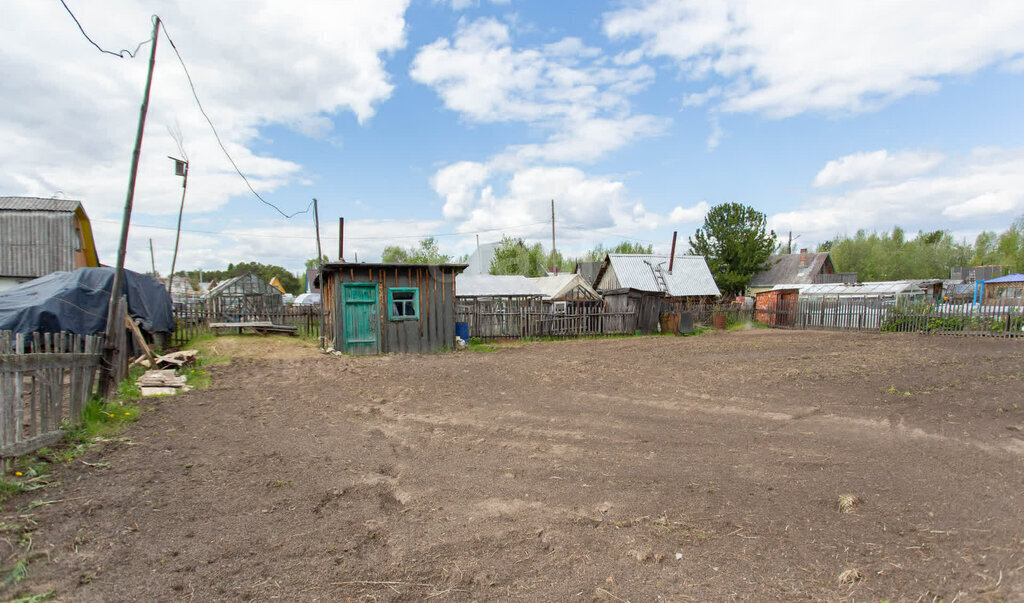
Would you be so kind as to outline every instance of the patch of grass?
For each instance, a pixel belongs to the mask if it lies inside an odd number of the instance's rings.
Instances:
[[[910,391],[903,391],[893,386],[886,390],[886,394],[894,395],[913,396],[913,393]]]
[[[486,343],[478,337],[471,337],[467,344],[467,349],[470,351],[484,353],[492,353],[498,351],[498,347],[494,344]]]
[[[213,334],[201,334],[187,343],[182,349],[194,349],[198,351],[198,355],[196,359],[196,366],[210,365],[229,364],[232,359],[231,355],[222,350],[218,350],[217,344],[220,337]]]
[[[11,603],[43,603],[47,601],[53,601],[56,597],[56,589],[51,589],[51,590],[41,593],[25,595],[21,597],[11,600]]]
[[[697,336],[711,332],[714,330],[712,327],[699,327],[695,326],[693,331],[686,333],[680,335],[686,337],[692,337]]]
[[[767,329],[768,327],[766,324],[755,321],[746,321],[742,322],[734,321],[730,324],[727,324],[726,330],[732,331],[739,330],[762,329]]]
[[[0,504],[12,496],[25,491],[25,488],[22,482],[15,480],[10,480],[5,478],[0,481]]]
[[[26,562],[23,560],[19,560],[9,569],[5,569],[3,572],[3,586],[9,586],[16,585],[23,579],[28,576],[28,568]]]

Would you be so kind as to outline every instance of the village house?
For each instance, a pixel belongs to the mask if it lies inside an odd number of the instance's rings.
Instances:
[[[0,197],[0,290],[8,289],[20,283],[59,271],[69,272],[80,267],[99,267],[99,263],[89,219],[80,201],[73,200],[24,197]]]
[[[831,257],[828,252],[809,253],[807,249],[801,249],[799,253],[777,254],[770,256],[768,260],[769,268],[754,275],[747,289],[747,295],[754,296],[760,292],[769,290],[778,285],[800,285],[856,282],[856,273],[836,273]]]

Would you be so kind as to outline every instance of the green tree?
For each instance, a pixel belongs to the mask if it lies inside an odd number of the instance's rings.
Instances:
[[[544,276],[550,257],[539,242],[528,246],[523,239],[503,236],[501,243],[495,250],[494,256],[490,268],[490,273],[497,275],[521,275],[529,277]]]
[[[753,275],[770,267],[768,260],[775,247],[775,233],[767,228],[767,219],[765,215],[751,207],[736,203],[725,203],[713,207],[705,217],[704,224],[689,241],[691,253],[704,256],[719,288],[725,293],[731,295],[739,294],[748,286]]]
[[[419,241],[418,246],[406,249],[398,246],[386,246],[382,253],[382,262],[391,263],[436,264],[451,262],[451,255],[441,254],[437,241],[432,237],[428,237]]]
[[[623,241],[613,247],[607,249],[600,242],[584,255],[581,261],[602,261],[607,254],[653,254],[653,245],[649,244],[645,246],[641,243],[627,241]]]

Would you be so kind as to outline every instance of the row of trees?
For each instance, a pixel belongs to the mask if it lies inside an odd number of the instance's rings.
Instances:
[[[194,288],[200,281],[200,276],[203,281],[214,281],[221,282],[230,278],[243,275],[251,272],[268,282],[276,276],[287,292],[297,294],[305,291],[304,275],[297,276],[281,266],[263,264],[256,262],[242,262],[237,264],[230,263],[225,270],[200,270],[181,271],[175,272],[175,278],[183,277],[189,278]],[[311,260],[314,264],[316,260]]]
[[[973,244],[965,240],[957,242],[948,231],[920,232],[909,241],[904,231],[897,227],[890,232],[871,232],[859,231],[852,237],[837,237],[819,246],[819,251],[829,251],[837,270],[856,273],[861,281],[914,279],[921,278],[948,278],[950,268],[962,266],[997,265],[1006,266],[1009,272],[1024,272],[1024,217],[1020,217],[1004,232],[984,231],[978,235]]]

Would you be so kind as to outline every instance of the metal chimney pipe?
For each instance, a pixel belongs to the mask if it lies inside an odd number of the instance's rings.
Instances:
[[[674,262],[675,253],[677,236],[677,231],[674,231],[672,240],[670,256],[669,265],[669,273],[672,273]]]

